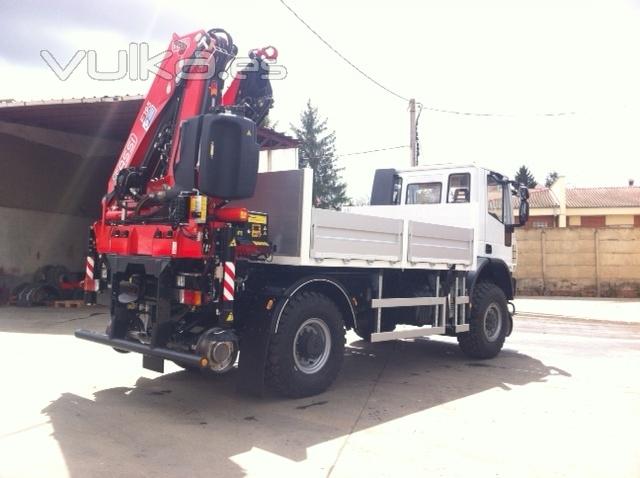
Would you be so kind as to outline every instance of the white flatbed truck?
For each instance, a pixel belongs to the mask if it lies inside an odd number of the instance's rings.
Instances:
[[[119,351],[141,353],[144,367],[161,372],[167,359],[189,369],[204,369],[222,374],[234,368],[238,355],[239,387],[255,394],[266,384],[287,396],[305,396],[322,392],[334,381],[343,359],[346,330],[352,329],[362,338],[376,342],[437,334],[456,335],[463,351],[474,358],[495,357],[513,326],[507,305],[515,292],[511,246],[514,227],[527,221],[527,190],[492,171],[474,166],[434,166],[376,171],[370,205],[339,212],[315,209],[312,205],[312,175],[309,169],[259,174],[259,127],[273,104],[268,65],[279,53],[271,46],[249,51],[253,63],[240,71],[224,91],[224,75],[200,75],[205,71],[226,71],[238,50],[230,34],[220,27],[172,36],[161,70],[181,73],[172,78],[156,75],[107,184],[100,218],[90,227],[84,286],[86,303],[93,303],[99,294],[108,294],[111,316],[105,333],[78,329],[76,337],[111,346]],[[511,194],[520,195],[519,224],[513,222]]]

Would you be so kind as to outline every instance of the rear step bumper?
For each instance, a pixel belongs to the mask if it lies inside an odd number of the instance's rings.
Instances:
[[[148,345],[123,339],[111,338],[106,334],[80,329],[75,331],[75,337],[113,347],[119,349],[139,353],[144,355],[178,362],[183,365],[201,367],[201,357],[196,355],[159,347],[154,348]]]

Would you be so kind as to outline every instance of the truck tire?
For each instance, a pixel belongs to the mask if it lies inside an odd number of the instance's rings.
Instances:
[[[343,362],[345,342],[345,330],[342,315],[334,302],[324,295],[314,292],[303,292],[293,297],[286,305],[279,321],[277,333],[272,336],[269,346],[266,367],[266,379],[269,386],[279,393],[288,397],[295,398],[311,396],[325,391],[335,379]]]
[[[470,328],[469,332],[458,334],[457,339],[460,347],[464,354],[472,358],[483,359],[493,358],[499,353],[503,346],[509,327],[509,315],[506,296],[498,286],[490,282],[481,282],[475,288],[472,299],[472,304],[469,324]]]

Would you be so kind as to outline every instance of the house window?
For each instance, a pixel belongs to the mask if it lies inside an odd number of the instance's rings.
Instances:
[[[530,227],[533,228],[547,228],[551,227],[551,226],[547,220],[530,220]]]
[[[415,183],[407,185],[406,204],[437,204],[441,202],[442,184],[438,182],[433,182],[429,183]]]
[[[449,176],[448,189],[448,198],[447,202],[452,203],[466,203],[470,202],[470,173],[460,173],[458,174],[452,174]]]

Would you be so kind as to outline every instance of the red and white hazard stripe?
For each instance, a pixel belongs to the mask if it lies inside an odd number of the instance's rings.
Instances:
[[[223,290],[223,299],[227,301],[234,301],[235,283],[235,263],[231,261],[224,262]]]
[[[87,255],[86,266],[86,272],[85,270],[86,275],[84,283],[84,290],[89,291],[97,291],[99,288],[99,281],[94,279],[94,271],[95,263],[93,257]]]
[[[86,265],[86,274],[87,278],[92,279],[94,278],[94,264],[95,266],[94,260],[91,256],[87,256]]]

